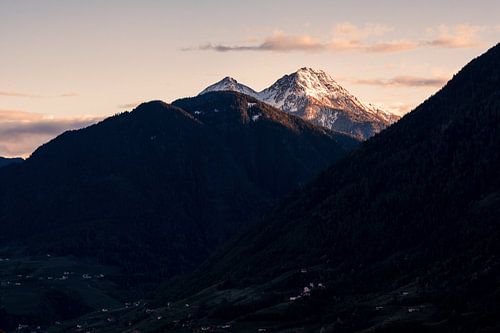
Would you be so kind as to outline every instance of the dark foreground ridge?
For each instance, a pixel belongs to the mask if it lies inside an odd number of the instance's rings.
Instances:
[[[22,158],[10,158],[0,157],[0,168],[8,165],[13,164],[20,163],[24,161]]]

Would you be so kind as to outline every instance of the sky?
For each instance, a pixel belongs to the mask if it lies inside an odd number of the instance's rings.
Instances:
[[[401,115],[409,111],[437,91],[465,64],[500,41],[500,2],[496,0],[454,1],[365,0],[237,1],[219,0],[145,1],[0,0],[0,156],[28,156],[37,147],[67,129],[82,127],[119,112],[132,109],[141,102],[158,99],[170,102],[178,98],[194,95],[227,75],[257,90],[265,88],[282,76],[304,66],[325,70],[339,83],[363,101]]]

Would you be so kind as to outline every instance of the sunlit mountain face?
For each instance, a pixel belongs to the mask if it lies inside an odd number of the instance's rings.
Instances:
[[[340,132],[352,135],[362,140],[369,138],[399,119],[399,116],[381,110],[372,105],[363,103],[336,82],[333,78],[323,71],[309,68],[302,68],[295,72],[284,76],[269,87],[259,92],[255,91],[249,87],[239,83],[235,79],[227,77],[203,90],[200,95],[211,91],[237,91],[249,95],[289,113],[296,115],[315,124]]]

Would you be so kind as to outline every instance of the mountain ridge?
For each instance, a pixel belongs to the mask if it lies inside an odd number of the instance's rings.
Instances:
[[[19,157],[10,158],[2,157],[0,155],[0,168],[8,165],[13,164],[20,163],[24,161],[24,159]]]
[[[116,115],[84,129],[66,132],[38,148],[24,163],[1,170],[0,183],[7,185],[0,188],[0,224],[2,241],[15,240],[32,244],[35,251],[78,254],[101,257],[114,264],[125,265],[134,272],[149,271],[169,275],[191,269],[217,244],[248,222],[276,200],[315,175],[320,170],[344,155],[357,144],[356,140],[311,125],[242,94],[227,92],[214,92],[198,97],[176,101],[172,105],[157,100],[141,104],[135,110]],[[138,235],[137,249],[130,244],[128,230],[120,224],[126,225]],[[121,245],[114,248],[111,242],[101,241],[107,237],[122,239]],[[88,235],[85,239],[68,234],[73,228]],[[176,237],[185,237],[192,248],[186,246]],[[163,255],[169,266],[159,259]],[[211,112],[197,115],[198,110]],[[150,236],[151,242],[140,242]],[[249,110],[248,103],[256,103]],[[59,232],[66,236],[54,237]]]
[[[332,77],[322,70],[315,70],[306,66],[293,73],[285,75],[269,87],[257,92],[249,87],[238,82],[234,78],[227,77],[203,90],[200,95],[210,91],[223,90],[237,91],[249,95],[289,113],[294,114],[313,123],[336,131],[353,135],[361,139],[365,139],[372,136],[399,119],[396,115],[383,111],[371,105],[364,104],[335,81]]]

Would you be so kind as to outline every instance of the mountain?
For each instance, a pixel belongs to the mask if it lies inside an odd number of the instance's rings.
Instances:
[[[357,150],[327,170],[302,190],[295,193],[276,207],[248,232],[234,238],[213,255],[195,274],[180,281],[168,283],[154,307],[163,321],[144,320],[133,327],[142,332],[152,331],[168,323],[169,331],[182,331],[186,326],[194,330],[210,327],[214,330],[229,326],[231,331],[306,332],[495,332],[500,330],[500,223],[500,43],[462,69],[445,87],[391,127],[366,142]],[[169,301],[167,311],[163,310],[165,299]]]
[[[374,135],[398,119],[395,115],[387,113],[370,105],[366,105],[362,103],[323,71],[306,68],[301,68],[297,72],[284,76],[271,86],[261,92],[259,96],[262,100],[287,112],[295,114],[315,124],[329,128],[336,131],[352,134],[361,139],[365,139]]]
[[[225,77],[225,78],[218,82],[204,89],[200,94],[201,95],[209,92],[222,91],[233,91],[242,93],[252,97],[257,97],[258,93],[249,87],[245,85],[239,83],[233,78],[229,77]]]
[[[0,157],[0,168],[4,166],[10,165],[11,164],[20,163],[24,161],[22,158],[10,158]]]
[[[157,101],[142,104],[132,111],[116,115],[88,128],[64,133],[36,150],[26,162],[0,171],[0,197],[0,241],[2,245],[14,243],[27,248],[28,253],[49,253],[55,255],[73,255],[98,259],[103,263],[118,266],[133,276],[139,274],[143,283],[149,279],[173,275],[193,269],[221,242],[247,225],[275,201],[310,179],[327,166],[342,157],[359,143],[352,138],[320,128],[242,94],[216,91],[194,98],[178,100],[171,105]]]
[[[365,139],[371,137],[399,119],[396,115],[385,112],[371,105],[367,105],[363,103],[341,86],[329,75],[323,71],[309,68],[301,68],[296,72],[282,77],[272,85],[259,93],[231,78],[226,78],[204,90],[199,94],[203,94],[208,91],[223,90],[237,91],[255,97],[260,100],[316,124],[336,131],[353,135],[360,139]]]

